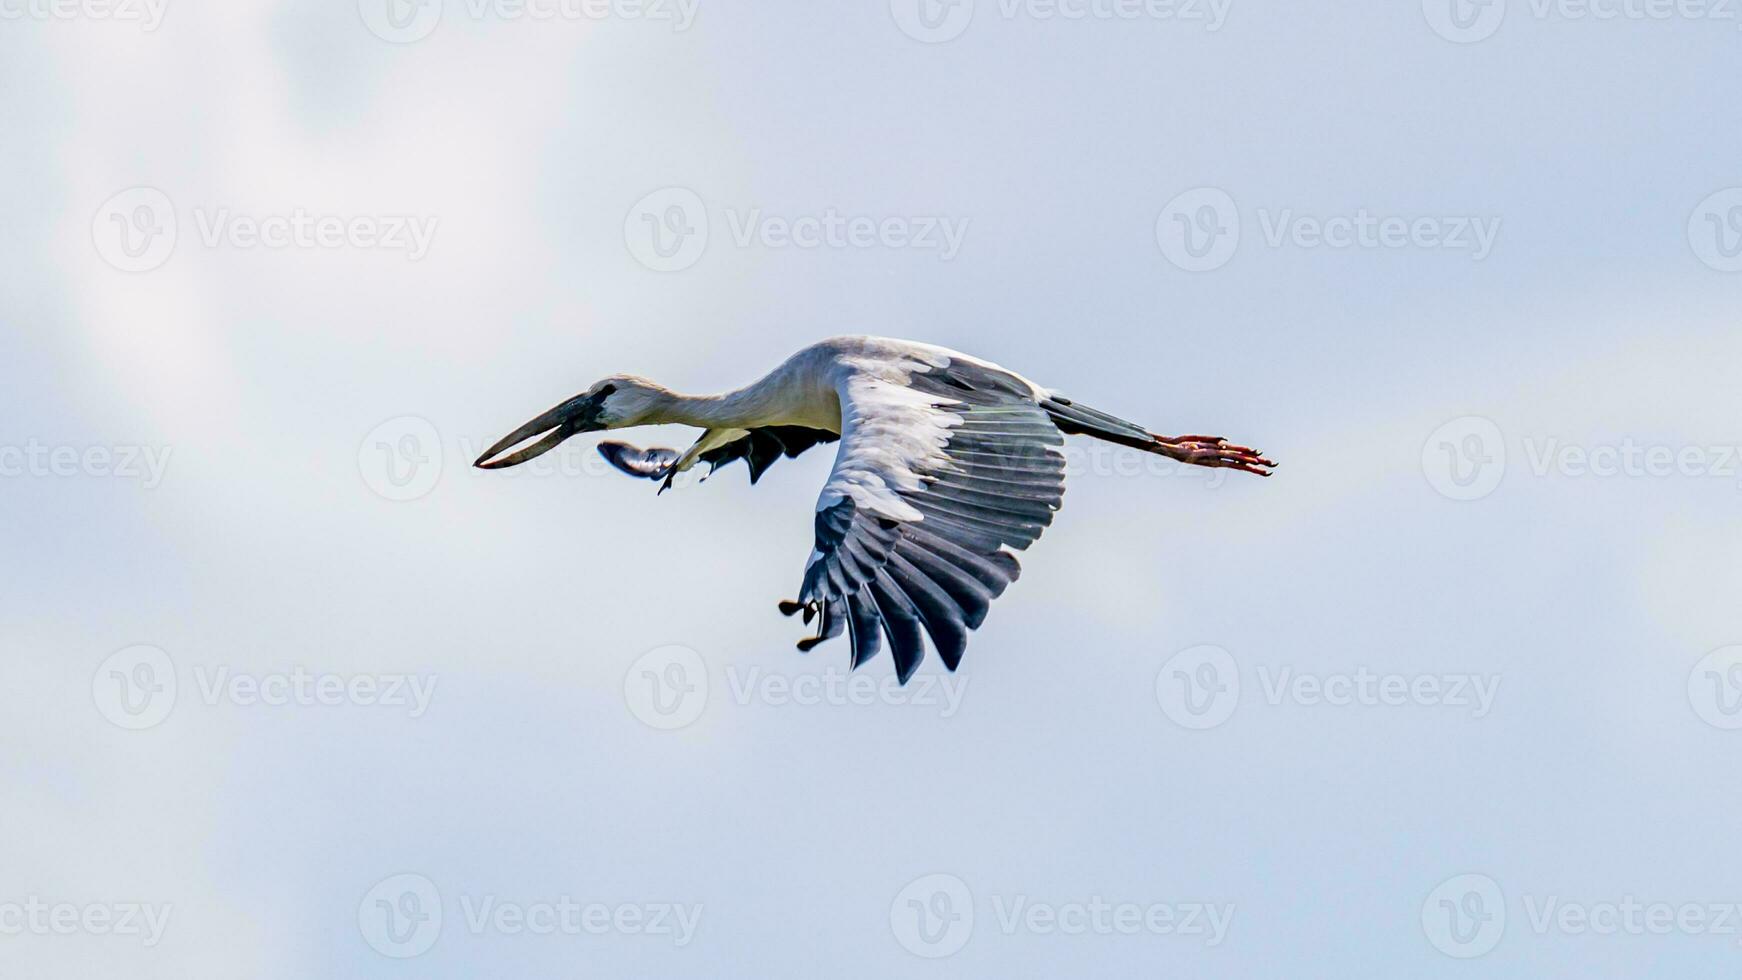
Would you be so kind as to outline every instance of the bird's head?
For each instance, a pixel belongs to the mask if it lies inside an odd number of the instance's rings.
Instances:
[[[479,468],[492,469],[513,466],[539,456],[575,434],[646,424],[652,421],[662,407],[670,402],[671,392],[646,379],[630,375],[614,375],[598,382],[585,391],[555,406],[524,424],[493,445],[473,463]],[[541,434],[536,442],[506,455],[500,454]]]

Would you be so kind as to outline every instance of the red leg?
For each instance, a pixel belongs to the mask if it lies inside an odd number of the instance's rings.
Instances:
[[[1186,435],[1174,437],[1156,436],[1158,452],[1184,463],[1215,468],[1232,468],[1267,477],[1277,464],[1263,456],[1261,452],[1248,447],[1232,444],[1222,437],[1197,435]]]

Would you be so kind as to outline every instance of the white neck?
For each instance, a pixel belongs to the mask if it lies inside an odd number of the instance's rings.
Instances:
[[[676,423],[707,429],[736,428],[748,428],[770,424],[779,420],[768,418],[768,398],[758,397],[753,387],[727,393],[710,395],[687,395],[670,391],[664,401],[647,420],[651,424]]]
[[[771,425],[801,425],[839,431],[840,409],[838,397],[830,384],[787,369],[778,370],[746,387],[725,393],[712,395],[687,395],[664,391],[662,401],[644,421],[649,424],[674,423],[709,429],[745,429]]]

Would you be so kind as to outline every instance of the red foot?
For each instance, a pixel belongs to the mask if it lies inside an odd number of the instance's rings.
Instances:
[[[1157,447],[1161,453],[1184,463],[1215,468],[1232,468],[1267,477],[1277,464],[1263,456],[1261,452],[1248,447],[1231,444],[1221,437],[1198,435],[1183,435],[1175,437],[1156,436]]]

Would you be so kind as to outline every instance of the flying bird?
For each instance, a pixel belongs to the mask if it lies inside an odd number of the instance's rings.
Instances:
[[[922,660],[926,635],[947,669],[957,669],[970,632],[982,625],[990,605],[1021,572],[1012,550],[1027,549],[1051,523],[1064,491],[1064,435],[1083,435],[1195,465],[1228,468],[1268,476],[1275,464],[1257,451],[1211,435],[1164,436],[1074,401],[994,364],[946,348],[900,340],[851,335],[822,341],[795,354],[758,382],[725,394],[690,397],[630,374],[611,376],[527,422],[493,445],[473,465],[487,469],[513,466],[541,455],[577,433],[674,422],[704,430],[688,450],[641,449],[616,441],[598,447],[614,468],[669,488],[675,476],[703,462],[712,470],[742,458],[753,485],[776,460],[839,441],[834,465],[816,505],[814,541],[797,599],[779,602],[781,613],[820,620],[816,634],[798,642],[801,652],[847,631],[853,669],[876,656],[886,635],[900,683],[906,683]]]

